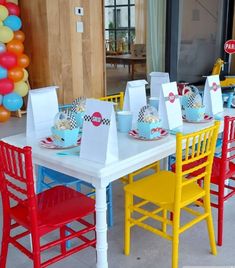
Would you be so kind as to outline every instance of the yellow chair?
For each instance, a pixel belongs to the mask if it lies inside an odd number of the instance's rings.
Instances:
[[[122,110],[123,108],[124,98],[124,94],[123,92],[119,92],[118,94],[108,96],[99,98],[99,100],[107,101],[116,103],[117,105],[115,106],[115,110]]]
[[[136,225],[167,239],[172,241],[172,268],[178,268],[178,253],[179,235],[186,230],[202,220],[206,219],[212,254],[217,255],[210,202],[210,178],[216,142],[219,126],[219,122],[215,122],[215,125],[201,131],[185,135],[177,134],[176,139],[176,173],[169,171],[161,171],[125,186],[125,236],[124,253],[129,256],[130,250],[130,229]],[[193,219],[183,224],[180,222],[181,210],[190,213]],[[148,224],[148,219],[159,221],[161,225],[160,229]],[[195,209],[188,206],[196,202],[200,206]],[[173,213],[173,220],[168,219],[167,211]],[[192,167],[193,161],[201,161],[199,165]],[[203,186],[199,186],[197,182],[202,179],[204,180]],[[195,177],[187,176],[196,170],[197,172]],[[171,231],[167,230],[168,225],[172,226]],[[200,199],[204,202],[196,201]],[[137,197],[138,201],[133,198]],[[151,204],[150,207],[145,205]]]

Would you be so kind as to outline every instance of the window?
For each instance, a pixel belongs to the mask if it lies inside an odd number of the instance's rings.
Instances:
[[[105,0],[105,40],[109,43],[109,47],[112,51],[116,51],[124,53],[129,53],[131,45],[135,37],[135,7],[134,0]]]

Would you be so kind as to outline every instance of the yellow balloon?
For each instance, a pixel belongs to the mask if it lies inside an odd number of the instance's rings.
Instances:
[[[23,69],[24,75],[22,80],[25,81],[29,80],[28,79],[28,75],[29,77],[28,71],[25,69]]]
[[[0,26],[3,26],[3,23],[0,19]]]
[[[9,42],[13,39],[14,35],[13,31],[8,27],[6,26],[0,26],[0,42],[4,43],[8,43]]]
[[[14,92],[19,94],[19,95],[23,97],[27,95],[29,88],[27,84],[23,81],[19,81],[21,82],[14,83]]]
[[[0,18],[2,21],[6,19],[7,18],[9,14],[8,10],[5,6],[1,5],[0,6]]]

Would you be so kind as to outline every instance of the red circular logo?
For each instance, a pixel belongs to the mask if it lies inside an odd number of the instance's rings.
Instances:
[[[102,117],[100,113],[98,112],[94,112],[92,116],[91,117],[91,121],[93,125],[97,127],[100,126],[100,125],[102,121]]]
[[[231,54],[235,53],[235,40],[228,40],[224,45],[224,49],[226,53]]]
[[[213,91],[217,91],[218,86],[217,85],[215,82],[213,82],[212,87]]]
[[[170,92],[168,96],[168,100],[172,103],[174,103],[175,99],[175,96],[173,92]]]

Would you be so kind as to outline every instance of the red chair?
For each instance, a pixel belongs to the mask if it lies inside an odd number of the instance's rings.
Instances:
[[[30,147],[19,148],[0,141],[0,188],[2,196],[3,210],[3,219],[2,242],[0,261],[0,267],[5,268],[9,243],[14,246],[31,259],[33,260],[34,268],[42,268],[47,266],[85,248],[90,246],[95,247],[96,243],[95,228],[95,201],[92,199],[70,188],[63,186],[58,186],[36,195],[34,188],[33,168],[31,151]],[[40,238],[45,235],[55,230],[59,230],[59,238],[43,245],[40,244]],[[53,257],[44,261],[41,260],[41,253],[55,246],[60,246],[60,251]],[[29,250],[17,240],[31,234],[32,246],[32,250]],[[73,248],[67,249],[65,244],[67,240],[74,238],[78,238],[79,244]],[[76,222],[76,230],[65,225],[72,222]],[[87,218],[88,214],[92,216],[91,223]],[[69,235],[65,234],[69,231]]]
[[[211,189],[211,194],[215,195],[219,198],[216,203],[212,202],[211,206],[218,209],[218,225],[217,244],[222,247],[223,237],[223,230],[224,208],[224,202],[231,197],[235,195],[235,185],[233,184],[235,181],[235,164],[233,163],[235,158],[235,117],[226,116],[224,119],[224,129],[223,136],[222,151],[221,158],[217,157],[214,157],[213,167],[212,171],[211,180],[211,184],[216,185],[217,189]],[[226,182],[229,178],[229,184]],[[226,188],[227,193],[224,192]]]

